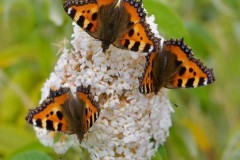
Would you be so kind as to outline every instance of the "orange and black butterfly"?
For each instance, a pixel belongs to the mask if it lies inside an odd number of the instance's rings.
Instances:
[[[100,110],[98,103],[94,101],[93,97],[91,95],[90,90],[90,86],[86,87],[82,86],[78,86],[76,93],[76,97],[71,93],[70,88],[61,88],[55,91],[50,90],[50,94],[37,108],[30,110],[28,114],[25,119],[29,123],[37,127],[43,128],[50,131],[58,131],[67,134],[76,134],[78,138],[80,143],[84,137],[84,135],[95,122],[99,116]]]
[[[146,67],[143,75],[139,78],[140,84],[139,89],[140,93],[144,93],[145,94],[153,92],[157,94],[159,90],[163,87],[172,89],[181,88],[189,88],[202,86],[210,84],[214,82],[215,78],[212,69],[208,69],[200,60],[195,58],[191,50],[188,46],[184,44],[183,39],[177,39],[175,40],[171,39],[163,42],[163,48],[159,51],[150,53],[146,58],[147,60]]]
[[[116,47],[133,51],[142,52],[150,52],[155,50],[159,45],[159,39],[155,37],[151,30],[149,25],[145,22],[146,14],[142,5],[142,1],[136,0],[67,0],[63,5],[66,12],[78,25],[90,35],[95,38],[100,40],[102,43],[102,48],[104,52],[108,49],[111,44],[112,44]]]

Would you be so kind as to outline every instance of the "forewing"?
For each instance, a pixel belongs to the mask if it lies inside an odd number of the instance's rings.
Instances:
[[[37,127],[43,128],[50,131],[57,131],[69,133],[68,127],[68,123],[66,119],[66,115],[63,114],[63,111],[61,106],[64,105],[68,104],[69,98],[71,93],[70,92],[69,88],[60,88],[59,90],[55,91],[50,91],[50,93],[49,97],[40,104],[37,108],[30,110],[26,118],[25,118],[27,122]]]
[[[146,14],[143,7],[142,6],[142,1],[138,1],[134,0],[131,1],[127,0],[123,0],[121,4],[129,15],[130,15],[130,18],[128,24],[128,28],[126,28],[124,33],[113,42],[113,45],[119,48],[127,49],[132,51],[141,52],[150,52],[157,49],[159,45],[159,39],[155,37],[151,30],[149,25],[146,22]]]
[[[84,30],[89,34],[94,37],[99,39],[98,35],[96,34],[97,30],[98,22],[98,9],[99,9],[98,5],[97,0],[69,0],[65,2],[64,3],[63,5],[66,12],[73,20],[75,22]]]

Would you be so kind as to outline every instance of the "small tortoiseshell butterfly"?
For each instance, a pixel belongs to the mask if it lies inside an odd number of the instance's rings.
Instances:
[[[146,66],[144,73],[140,79],[139,77],[140,84],[139,89],[140,93],[145,93],[155,92],[156,95],[160,89],[164,87],[172,89],[181,88],[186,88],[197,87],[213,83],[215,79],[212,69],[209,69],[200,62],[200,60],[195,58],[190,48],[184,44],[183,39],[180,39],[164,41],[162,51],[153,52],[146,56],[147,61]]]
[[[95,38],[100,40],[102,43],[102,48],[104,53],[109,47],[112,43],[116,47],[129,50],[140,52],[150,52],[157,49],[154,47],[158,46],[159,39],[155,37],[151,30],[149,25],[145,22],[146,14],[142,5],[142,1],[136,0],[67,0],[63,5],[66,12],[78,25],[90,35]]]
[[[27,122],[41,128],[45,128],[46,130],[53,131],[58,131],[67,134],[77,134],[80,144],[85,134],[98,118],[100,113],[100,109],[97,102],[95,102],[90,92],[90,86],[87,87],[79,86],[76,92],[76,97],[71,93],[70,88],[61,88],[55,91],[50,90],[50,94],[36,109],[30,110],[26,118],[25,118]]]

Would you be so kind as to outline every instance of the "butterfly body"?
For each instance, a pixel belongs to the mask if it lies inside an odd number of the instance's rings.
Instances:
[[[128,24],[130,20],[130,16],[124,7],[121,6],[123,5],[118,5],[114,3],[110,4],[105,6],[106,7],[101,7],[99,10],[99,28],[102,28],[98,30],[97,31],[97,37],[102,41],[102,45],[103,51],[106,51],[109,47],[118,37],[124,33],[124,31],[128,30]]]
[[[82,138],[83,140],[84,135],[97,119],[100,113],[100,109],[97,103],[93,99],[90,94],[90,86],[88,87],[78,86],[76,96],[72,95],[72,94],[69,88],[61,88],[55,91],[50,90],[50,94],[36,109],[30,110],[26,118],[26,121],[33,125],[37,127],[44,128],[50,131],[57,131],[62,132],[66,134],[76,134],[81,144]]]
[[[76,134],[79,139],[83,139],[83,137],[86,132],[84,125],[84,116],[83,114],[85,110],[85,107],[84,102],[73,97],[74,98],[70,98],[68,102],[62,105],[62,109],[63,115],[67,115],[66,118],[66,120],[68,124],[68,131],[71,135],[71,133],[76,133]],[[84,107],[79,107],[79,106],[83,106]],[[72,107],[69,107],[70,106]]]
[[[69,0],[64,3],[64,8],[67,14],[83,29],[90,35],[95,38],[100,40],[102,43],[102,48],[104,52],[108,49],[111,44],[112,44],[116,47],[123,49],[126,49],[139,52],[149,52],[155,49],[157,45],[156,43],[157,41],[148,24],[145,22],[146,14],[142,6],[142,2],[135,0]]]
[[[157,94],[160,89],[161,88],[167,86],[168,86],[169,83],[171,83],[172,77],[179,70],[181,63],[182,62],[177,61],[177,56],[168,51],[163,51],[159,54],[158,52],[153,62],[153,72],[152,70],[153,76],[153,81],[155,82],[154,93]],[[159,65],[160,64],[162,65]]]
[[[157,94],[159,90],[163,87],[172,89],[183,88],[193,88],[213,83],[215,79],[212,69],[208,69],[200,60],[195,58],[191,50],[188,46],[184,44],[183,39],[174,39],[176,40],[170,39],[172,40],[164,41],[162,50],[150,53],[146,58],[147,63],[145,69],[144,74],[139,78],[140,82],[139,89],[140,93],[144,93],[145,94],[153,92]]]

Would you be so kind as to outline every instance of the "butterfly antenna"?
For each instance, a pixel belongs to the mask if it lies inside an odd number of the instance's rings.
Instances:
[[[93,53],[92,58],[93,58],[102,52],[99,51],[103,50],[101,48],[99,49]]]
[[[140,63],[138,64],[143,67],[144,69],[145,67],[145,65]]]
[[[104,52],[105,57],[108,59],[109,58],[111,62],[117,71],[118,76],[120,77],[120,75],[116,65],[115,66],[115,62],[114,64],[110,56],[107,56],[105,53],[107,52]],[[103,49],[101,48],[97,50],[94,54],[95,55]]]
[[[170,99],[171,104],[175,107],[178,107],[178,105],[171,100]]]
[[[144,62],[142,59],[138,58],[138,64],[144,68],[145,68],[147,62],[146,58],[144,58]],[[141,63],[142,61],[143,63],[144,64]]]
[[[160,97],[161,96],[163,96],[169,100],[171,104],[175,107],[178,107],[178,105],[174,102],[167,96],[166,95],[161,93]]]
[[[88,145],[85,140],[81,141],[87,146],[89,152],[94,155],[95,158],[98,158],[94,151],[92,150],[93,146]]]
[[[115,62],[114,64],[111,58],[112,57],[109,57],[116,70],[119,77],[120,77],[120,74],[118,70],[116,64],[115,66]]]
[[[65,47],[69,44],[69,40],[65,38],[63,39],[62,40],[55,43],[52,43],[52,45],[58,49],[58,50],[56,54],[57,55],[61,55],[59,54],[63,53],[65,48],[63,47]]]
[[[94,54],[95,55],[102,50],[101,48],[97,50]]]
[[[169,99],[169,97],[166,96],[166,98],[168,98],[168,99],[172,105],[175,107],[180,107],[174,102],[172,101],[174,100]]]
[[[139,78],[142,76],[138,77],[137,76],[138,80],[137,84],[138,82],[137,87],[131,89],[134,90],[138,90],[139,92],[139,84],[140,86]],[[137,65],[135,65],[134,69],[135,71],[137,67],[140,67]],[[138,64],[144,67],[143,65],[137,62]],[[139,61],[139,60],[138,59],[138,61]]]
[[[155,95],[152,107],[155,103],[156,101],[156,99],[158,95]]]
[[[136,86],[137,87],[133,86],[132,91],[137,90],[139,91],[139,86],[138,87]],[[141,92],[139,92],[139,93],[140,93]]]
[[[120,77],[120,75],[116,65],[115,64],[112,60],[110,56],[110,54],[105,55],[106,54],[104,54],[106,57],[107,58],[109,58],[111,62],[117,71],[118,76]],[[107,56],[107,55],[108,55],[109,56]]]
[[[88,130],[87,132],[91,134],[92,133],[98,131],[104,131],[100,129],[96,129],[91,131]]]

